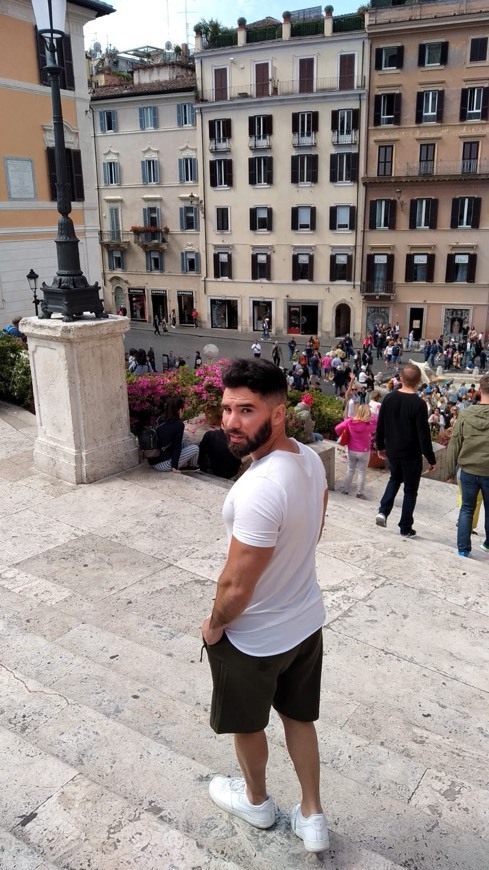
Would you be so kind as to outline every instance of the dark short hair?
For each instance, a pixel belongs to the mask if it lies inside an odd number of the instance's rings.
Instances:
[[[244,387],[264,397],[277,396],[281,402],[286,402],[287,394],[287,381],[282,369],[270,361],[243,358],[234,360],[223,369],[222,380],[224,388],[237,388]]]

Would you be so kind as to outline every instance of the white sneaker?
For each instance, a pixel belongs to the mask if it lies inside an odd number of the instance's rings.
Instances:
[[[275,822],[275,808],[272,798],[268,797],[266,801],[259,805],[251,804],[246,793],[246,785],[244,779],[238,778],[230,778],[218,775],[213,778],[209,785],[209,794],[212,799],[220,808],[258,828],[265,829],[270,828]]]
[[[329,848],[329,843],[328,824],[324,813],[314,814],[306,818],[303,817],[299,803],[291,810],[291,826],[294,833],[303,840],[305,849],[310,852],[321,852]]]
[[[379,512],[376,517],[375,522],[377,526],[384,527],[385,529],[386,525],[387,519],[385,515],[380,512]]]

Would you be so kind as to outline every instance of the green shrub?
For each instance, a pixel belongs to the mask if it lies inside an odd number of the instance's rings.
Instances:
[[[313,390],[308,394],[304,394],[297,390],[293,389],[288,391],[288,407],[293,407],[304,399],[304,395],[310,395],[313,400],[310,409],[311,416],[314,422],[314,430],[328,438],[335,439],[335,426],[343,419],[343,406],[342,402],[335,398],[330,396],[325,396],[318,390]]]
[[[12,337],[0,332],[0,399],[26,407],[31,405],[33,396],[32,387],[32,381],[28,353],[23,344],[18,338]]]

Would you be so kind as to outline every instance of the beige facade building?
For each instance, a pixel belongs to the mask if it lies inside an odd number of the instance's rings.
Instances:
[[[200,280],[200,231],[202,218],[198,195],[199,171],[194,102],[195,96],[195,77],[193,69],[187,62],[144,65],[135,69],[132,82],[96,88],[92,96],[92,106],[99,195],[100,225],[100,242],[103,253],[103,284],[106,309],[114,314],[122,307],[133,321],[151,321],[156,314],[168,321],[174,309],[178,325],[192,325],[192,311],[198,303]]]
[[[485,333],[489,330],[489,200],[487,194],[489,178],[489,131],[488,120],[489,92],[489,5],[475,0],[442,0],[411,5],[376,8],[375,0],[365,19],[370,43],[370,82],[367,157],[363,180],[366,188],[364,250],[362,267],[363,327],[372,328],[375,321],[399,322],[403,336],[413,331],[415,338],[433,338],[443,334],[456,336],[467,325]]]
[[[347,16],[334,20],[329,14],[300,26],[287,19],[282,23],[268,19],[248,29],[241,19],[233,45],[207,46],[200,33],[196,33],[197,122],[201,162],[198,194],[205,204],[205,234],[202,238],[202,313],[209,327],[259,331],[265,316],[270,318],[273,334],[322,334],[332,338],[349,332],[360,335],[361,223],[364,188],[358,182],[365,136],[367,63],[368,52],[362,16]]]

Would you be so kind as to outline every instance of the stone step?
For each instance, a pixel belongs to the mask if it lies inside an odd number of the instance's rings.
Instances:
[[[45,859],[35,850],[2,827],[0,827],[0,867],[4,870],[57,870],[56,865]]]

